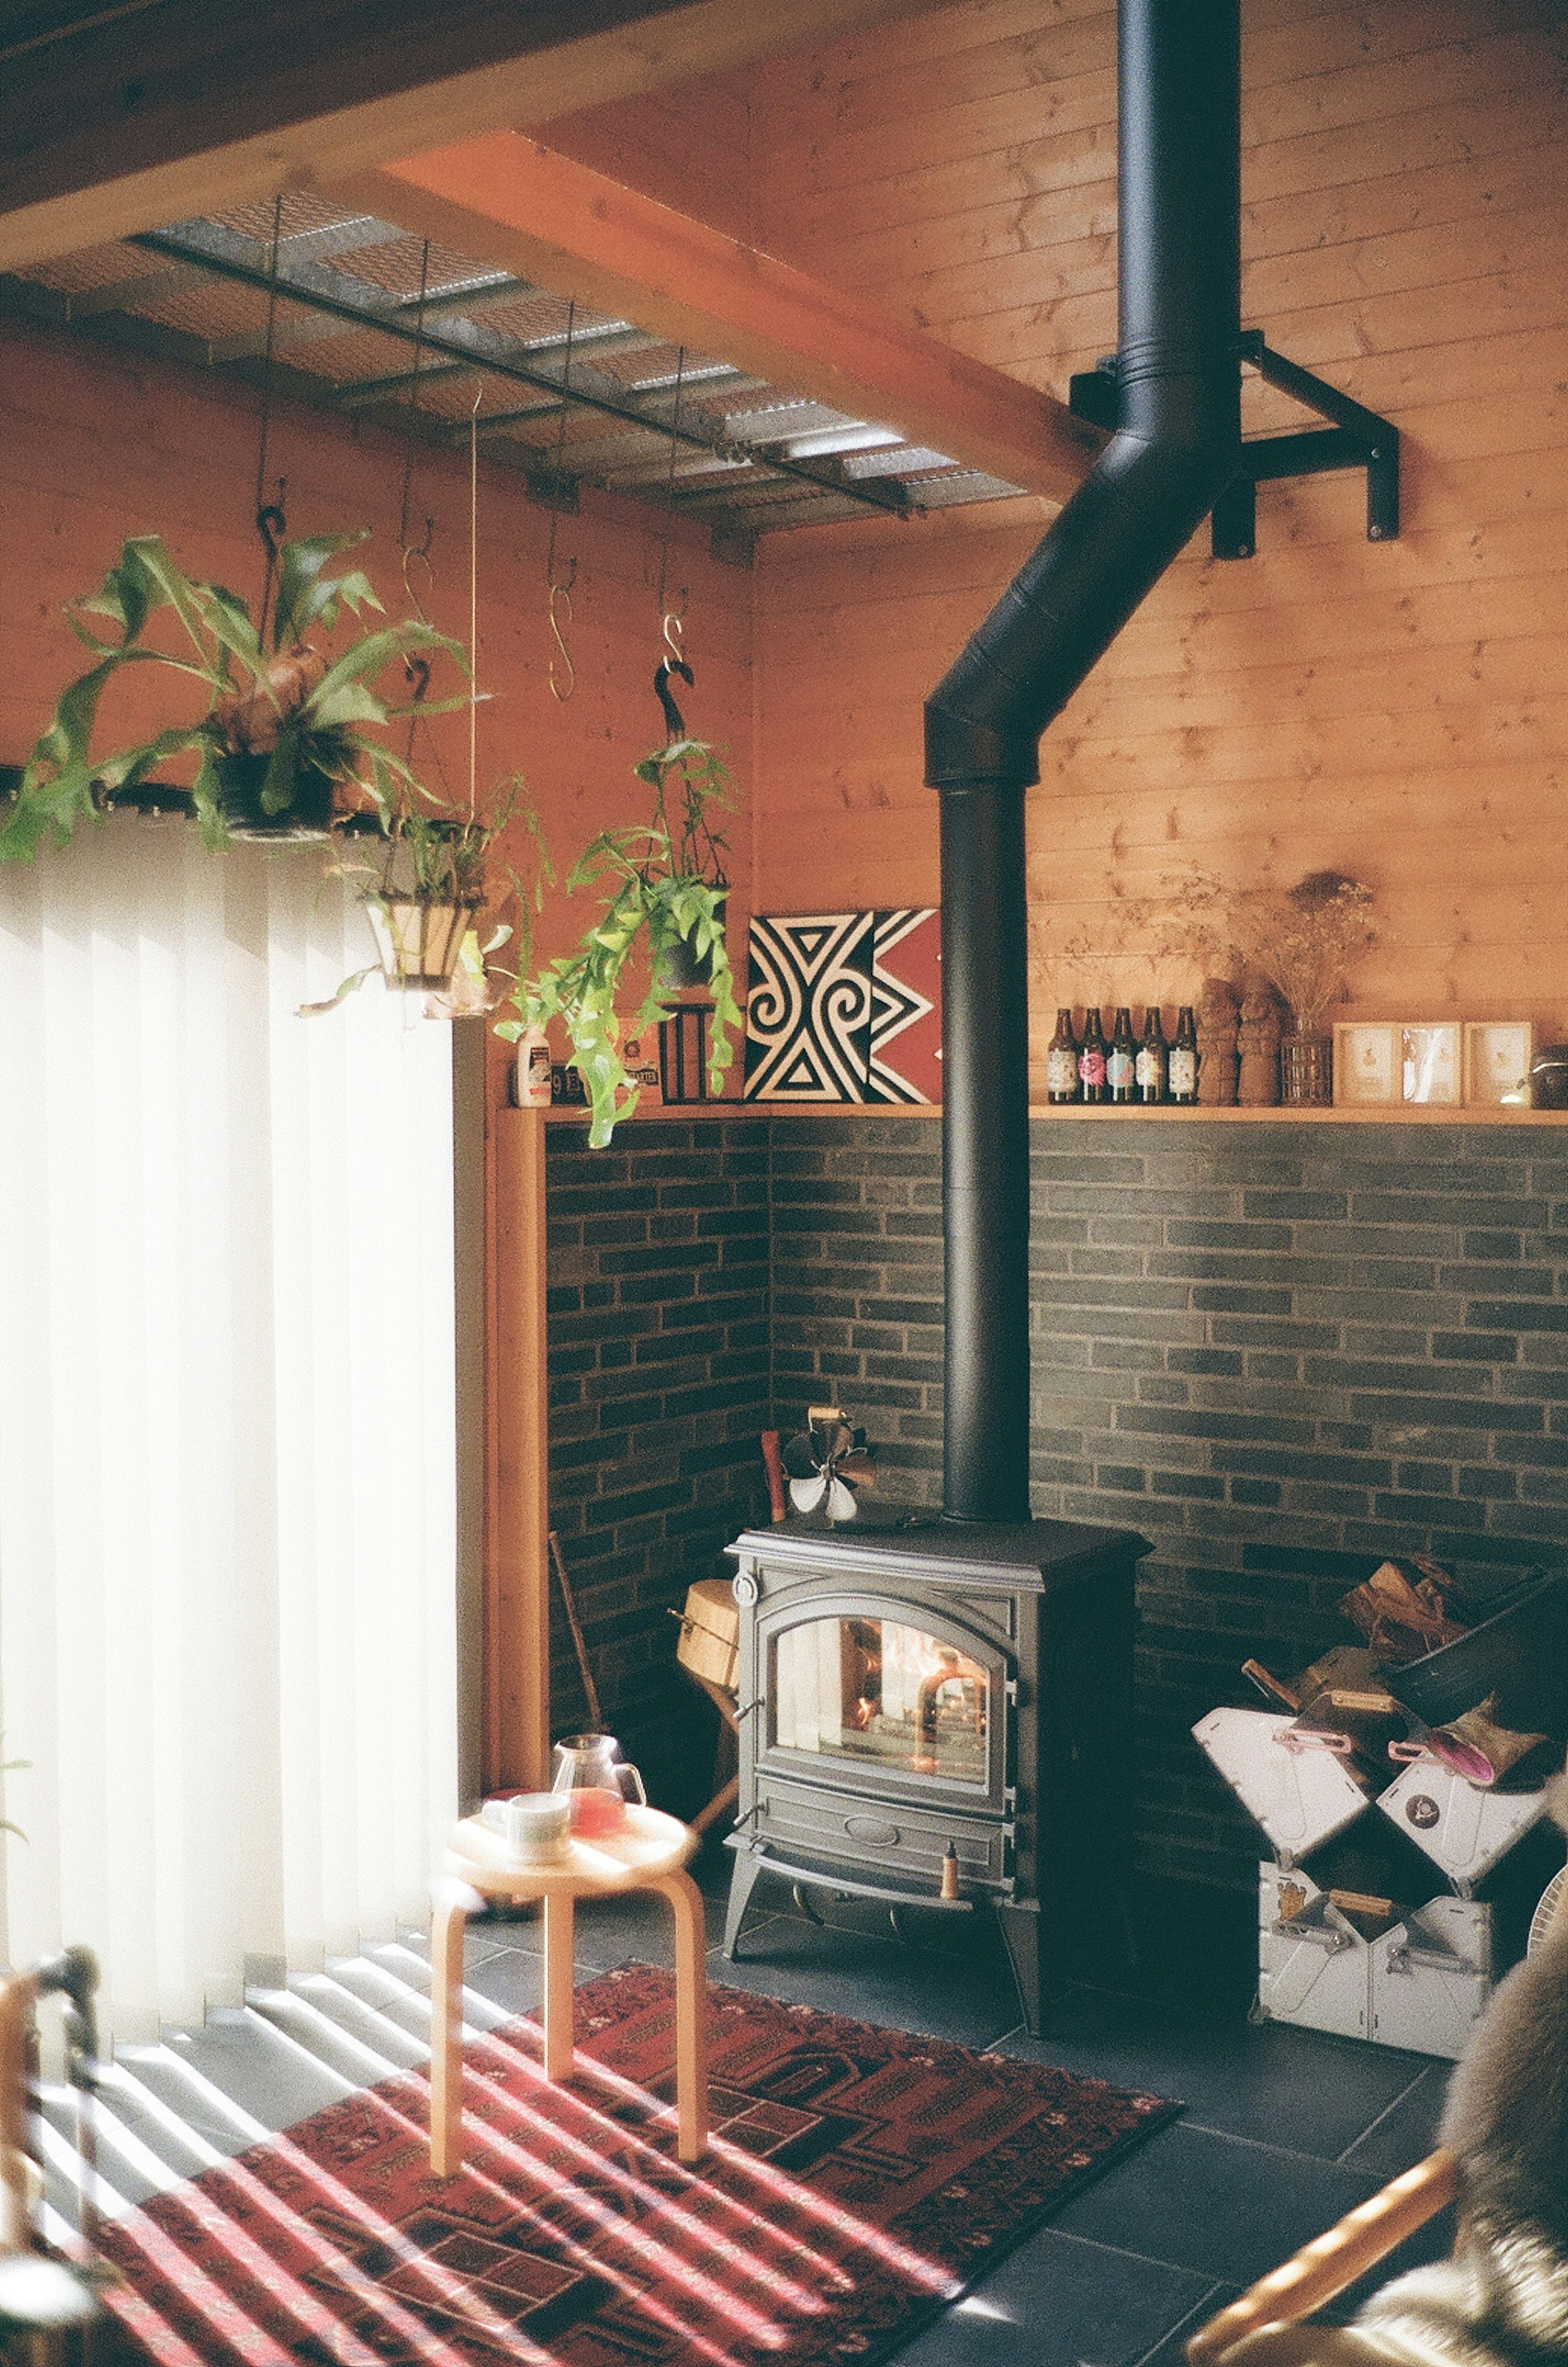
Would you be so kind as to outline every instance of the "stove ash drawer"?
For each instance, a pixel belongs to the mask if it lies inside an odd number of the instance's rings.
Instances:
[[[871,1875],[877,1870],[930,1884],[934,1894],[940,1883],[943,1858],[951,1840],[956,1851],[960,1887],[1012,1888],[1012,1826],[997,1821],[975,1822],[945,1813],[859,1800],[840,1794],[787,1786],[773,1781],[762,1784],[752,1828],[757,1840],[782,1855],[837,1859]]]

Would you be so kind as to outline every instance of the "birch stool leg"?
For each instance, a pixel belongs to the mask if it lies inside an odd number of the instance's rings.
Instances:
[[[551,2081],[570,2078],[574,2068],[573,2034],[574,2027],[573,1958],[574,1901],[570,1892],[547,1892],[544,1900],[545,1968],[544,1988],[545,2074]]]
[[[688,1873],[679,1869],[648,1883],[668,1899],[673,1915],[676,1966],[678,2157],[686,2164],[699,2160],[706,2148],[708,2112],[705,2010],[705,1923],[702,1895]]]
[[[431,2168],[435,2176],[452,2176],[460,2168],[462,2156],[461,2006],[466,1920],[472,1907],[479,1902],[468,1886],[457,1882],[436,1886],[432,1925],[432,2044],[430,2114]]]

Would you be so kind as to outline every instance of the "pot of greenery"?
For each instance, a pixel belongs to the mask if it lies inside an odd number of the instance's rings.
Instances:
[[[0,827],[0,859],[30,859],[42,844],[66,843],[76,825],[183,754],[197,757],[192,794],[205,844],[215,849],[234,836],[274,840],[325,834],[339,785],[353,784],[388,812],[399,790],[419,791],[406,761],[365,731],[416,711],[425,714],[467,704],[468,691],[446,699],[389,703],[372,685],[388,665],[442,651],[467,674],[463,646],[418,620],[366,629],[331,656],[311,638],[333,636],[344,613],[384,612],[367,576],[356,568],[333,574],[329,563],[367,537],[361,532],[287,539],[278,546],[257,623],[237,595],[186,575],[156,537],[130,538],[99,589],[66,612],[96,663],[62,692],[52,720],[32,748],[13,808]],[[104,688],[123,666],[158,664],[202,684],[209,702],[199,720],[170,726],[136,745],[95,759],[90,746]],[[176,652],[145,645],[146,629],[168,609],[186,637]],[[104,617],[117,631],[107,638],[84,620]]]
[[[558,1018],[566,1028],[591,1108],[590,1144],[602,1148],[640,1098],[622,1059],[615,1006],[635,955],[648,959],[649,985],[627,1032],[638,1037],[671,1000],[668,958],[679,947],[707,967],[706,991],[714,1004],[708,1037],[710,1090],[718,1093],[732,1059],[732,1036],[742,1025],[727,950],[723,908],[729,889],[720,862],[725,843],[714,826],[714,816],[736,807],[730,776],[718,750],[707,742],[681,738],[650,753],[633,769],[654,791],[654,815],[648,825],[600,832],[588,844],[567,878],[567,889],[596,889],[603,910],[573,951],[557,958],[535,977],[519,976],[511,995],[516,1015],[498,1023],[497,1032],[512,1041]]]
[[[491,823],[454,815],[407,813],[393,814],[388,821],[385,860],[373,884],[364,890],[363,900],[387,983],[397,988],[440,991],[449,985],[466,936],[486,898],[486,853],[506,817]]]

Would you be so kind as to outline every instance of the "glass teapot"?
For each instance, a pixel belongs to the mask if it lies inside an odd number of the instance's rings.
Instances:
[[[614,1737],[602,1734],[585,1734],[565,1738],[555,1745],[551,1790],[568,1795],[572,1831],[585,1839],[603,1837],[624,1826],[627,1791],[637,1805],[647,1806],[647,1796],[638,1770],[619,1759],[619,1745]]]

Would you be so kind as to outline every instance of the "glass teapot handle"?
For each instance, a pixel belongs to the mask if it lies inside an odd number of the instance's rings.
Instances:
[[[645,1806],[649,1805],[645,1787],[639,1772],[635,1766],[624,1761],[616,1761],[612,1771],[625,1796],[628,1795],[636,1805]]]

